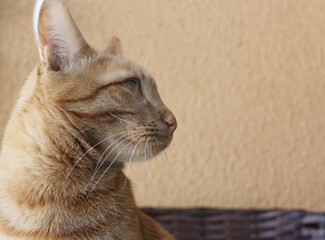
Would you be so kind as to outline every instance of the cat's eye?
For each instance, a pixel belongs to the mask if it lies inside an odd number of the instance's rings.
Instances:
[[[124,86],[136,97],[138,95],[140,87],[139,81],[137,79],[133,78],[131,79],[129,79],[124,82],[123,83]]]

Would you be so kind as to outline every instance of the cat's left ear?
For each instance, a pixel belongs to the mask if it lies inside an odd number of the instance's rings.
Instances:
[[[44,0],[40,7],[37,24],[37,37],[41,62],[45,62],[53,71],[65,71],[72,68],[71,67],[79,60],[91,52],[91,49],[84,39],[68,10],[61,0]]]
[[[112,40],[111,38],[107,44],[107,45],[103,51],[104,52],[109,53],[107,54],[113,55],[118,57],[122,57],[122,48],[120,39],[117,37],[113,37]]]

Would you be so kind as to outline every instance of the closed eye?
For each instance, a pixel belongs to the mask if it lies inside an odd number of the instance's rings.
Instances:
[[[127,80],[123,82],[123,86],[131,93],[136,97],[138,97],[140,89],[140,84],[138,80],[139,79],[133,78],[129,79],[127,79]]]

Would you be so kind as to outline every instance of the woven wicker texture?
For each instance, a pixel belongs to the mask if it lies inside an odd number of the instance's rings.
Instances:
[[[302,240],[306,239],[315,240],[325,240],[325,214],[310,213],[302,211],[288,211],[276,210],[272,211],[250,210],[227,210],[205,209],[158,209],[146,208],[142,210],[162,224],[165,228],[176,236],[178,240],[241,240],[258,239],[262,240],[266,239],[287,240]]]

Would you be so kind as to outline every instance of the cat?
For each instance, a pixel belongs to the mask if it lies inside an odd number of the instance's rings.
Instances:
[[[103,51],[97,51],[90,47],[83,37],[62,0],[45,0],[35,12],[37,26],[36,35],[39,53],[39,62],[27,79],[5,130],[0,158],[0,239],[44,239],[81,240],[85,239],[104,240],[170,240],[175,238],[152,219],[140,211],[135,203],[130,182],[123,172],[124,162],[143,160],[158,154],[170,144],[177,125],[175,117],[162,101],[159,95],[156,84],[151,75],[139,66],[123,57],[120,39],[113,37]]]

